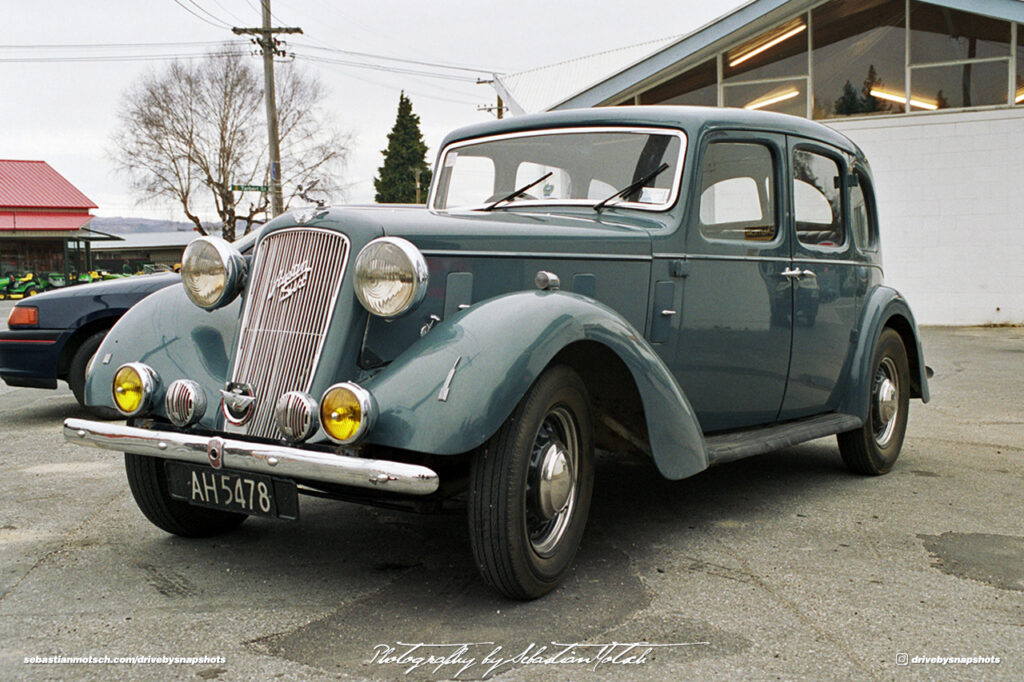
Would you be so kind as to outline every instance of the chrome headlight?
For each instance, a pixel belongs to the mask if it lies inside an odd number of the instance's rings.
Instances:
[[[320,419],[325,432],[332,441],[344,445],[350,445],[360,440],[372,427],[376,418],[377,409],[375,399],[367,390],[351,382],[344,382],[329,387],[324,393],[320,402]]]
[[[415,308],[422,300],[426,292],[428,280],[428,269],[422,253],[410,242],[402,238],[384,237],[372,241],[360,252],[356,260],[354,280],[356,293],[360,302],[367,310],[375,315],[386,318],[397,317]]]
[[[244,257],[225,240],[215,237],[201,237],[191,242],[185,250],[182,259],[181,276],[186,294],[195,305],[209,311],[225,306],[237,296],[244,283],[246,267]]]
[[[115,406],[123,416],[134,416],[147,413],[151,408],[154,395],[159,383],[159,377],[153,368],[141,363],[131,362],[121,366],[116,370],[112,385],[112,395]]]

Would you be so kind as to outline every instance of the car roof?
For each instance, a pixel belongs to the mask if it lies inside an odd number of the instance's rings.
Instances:
[[[859,149],[849,138],[826,126],[804,118],[768,112],[732,108],[652,105],[648,106],[623,106],[568,110],[518,116],[459,128],[448,135],[441,144],[441,149],[451,143],[477,137],[554,128],[604,126],[667,127],[682,129],[692,135],[704,130],[728,128],[797,135],[826,142],[855,155],[863,156]]]

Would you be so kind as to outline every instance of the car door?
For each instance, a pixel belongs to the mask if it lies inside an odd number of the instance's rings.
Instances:
[[[731,131],[706,134],[701,144],[687,223],[680,329],[677,343],[666,359],[694,408],[703,430],[709,433],[774,422],[782,403],[788,370],[791,335],[792,281],[782,274],[789,267],[790,247],[784,217],[783,185],[786,150],[785,136],[763,133]]]
[[[850,185],[856,181],[849,168],[848,156],[836,148],[809,140],[791,136],[789,140],[789,189],[791,204],[790,217],[792,264],[786,275],[793,283],[793,325],[792,356],[785,397],[778,419],[787,420],[834,411],[840,402],[844,380],[854,348],[854,334],[868,276],[865,265],[859,262],[848,222]]]

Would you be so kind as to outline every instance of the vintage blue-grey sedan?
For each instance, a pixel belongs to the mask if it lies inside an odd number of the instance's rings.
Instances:
[[[303,494],[425,511],[464,504],[474,558],[484,580],[510,598],[533,599],[555,588],[574,560],[591,504],[595,449],[642,452],[667,479],[690,477],[715,464],[834,434],[847,468],[862,474],[885,474],[895,463],[904,439],[910,398],[928,399],[927,371],[912,311],[897,291],[883,284],[877,209],[869,165],[857,146],[835,131],[807,120],[760,112],[676,107],[619,107],[526,116],[460,129],[443,140],[426,207],[315,207],[282,215],[265,226],[250,257],[217,238],[196,239],[183,256],[182,284],[163,289],[128,312],[108,334],[91,363],[86,402],[116,408],[128,424],[68,419],[63,430],[70,442],[123,451],[130,488],[143,514],[164,531],[193,538],[228,532],[250,515],[297,519]]]

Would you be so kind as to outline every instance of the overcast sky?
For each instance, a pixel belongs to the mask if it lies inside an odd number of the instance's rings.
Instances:
[[[77,49],[74,44],[177,43],[233,39],[228,25],[259,26],[259,0],[51,0],[44,2],[0,1],[0,158],[45,160],[99,205],[98,215],[184,219],[174,205],[140,205],[106,158],[119,104],[124,90],[145,71],[166,67],[166,61],[58,61],[28,64],[9,60],[23,57],[68,57],[181,53],[187,48]],[[527,0],[495,2],[484,0],[374,0],[370,1],[272,0],[272,12],[283,24],[302,27],[306,35],[289,38],[292,42],[417,60],[471,66],[486,77],[488,69],[515,72],[623,46],[689,32],[737,6],[744,0]],[[492,115],[476,111],[478,105],[495,103],[490,86],[305,60],[303,67],[318,74],[331,93],[326,102],[340,129],[352,135],[352,146],[342,185],[347,185],[347,202],[373,201],[373,180],[396,112],[399,91],[406,90],[420,119],[431,164],[442,136],[454,128],[486,120]],[[363,58],[370,64],[402,67],[397,63]],[[28,49],[11,46],[52,45],[63,47]]]

